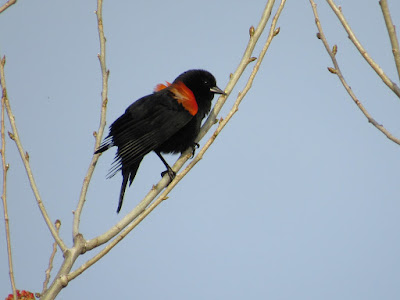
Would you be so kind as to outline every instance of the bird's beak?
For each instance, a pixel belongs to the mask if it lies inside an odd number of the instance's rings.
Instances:
[[[210,87],[210,91],[216,94],[219,94],[226,95],[226,93],[218,87],[216,86],[211,88]]]

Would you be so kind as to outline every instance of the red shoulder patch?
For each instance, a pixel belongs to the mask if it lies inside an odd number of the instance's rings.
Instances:
[[[162,84],[158,84],[154,89],[154,92],[157,92],[166,88],[170,86],[172,84],[168,82],[166,82],[166,85]]]
[[[179,81],[168,86],[168,87],[173,94],[175,99],[193,116],[197,113],[198,109],[198,105],[196,101],[195,97],[193,93],[183,82]]]

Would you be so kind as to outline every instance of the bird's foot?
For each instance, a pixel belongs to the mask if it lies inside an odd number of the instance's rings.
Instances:
[[[167,170],[161,173],[161,176],[164,177],[164,175],[168,174],[169,178],[170,178],[170,182],[172,182],[176,175],[176,173],[170,168],[167,169]]]
[[[195,155],[196,149],[197,149],[201,146],[197,143],[194,143],[192,147],[192,154],[190,158],[192,159]]]

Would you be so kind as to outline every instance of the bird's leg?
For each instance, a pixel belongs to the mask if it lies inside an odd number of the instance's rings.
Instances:
[[[195,155],[196,149],[197,149],[201,146],[197,143],[194,143],[192,147],[192,154],[190,158],[192,159]]]
[[[155,151],[155,152],[161,160],[165,166],[166,166],[167,170],[161,173],[162,178],[166,173],[169,176],[171,181],[175,178],[176,174],[168,164],[162,156],[160,152],[159,151]]]

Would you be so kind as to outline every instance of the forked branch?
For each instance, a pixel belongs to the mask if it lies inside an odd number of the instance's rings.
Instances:
[[[240,103],[250,88],[273,37],[279,33],[279,29],[275,28],[277,22],[286,1],[282,0],[273,19],[267,40],[260,54],[257,62],[242,92],[238,96],[236,101],[225,119],[221,120],[218,127],[214,133],[191,162],[181,173],[177,174],[175,178],[158,197],[154,202],[150,203],[160,192],[168,182],[167,178],[161,180],[149,193],[140,204],[116,225],[112,230],[117,231],[123,229],[121,233],[115,238],[99,253],[76,270],[72,272],[67,276],[70,281],[83,272],[111,250],[116,245],[165,199],[169,193],[190,170],[200,161],[204,154],[209,148],[220,132],[225,126],[236,112]],[[251,49],[251,51],[246,51],[242,60],[238,68],[235,72],[236,76],[231,76],[231,81],[229,82],[225,91],[229,93],[233,88],[245,68],[250,62],[256,60],[251,57],[253,49],[269,18],[274,1],[269,1],[264,11],[264,13],[257,29],[250,28],[250,40],[247,49]],[[89,240],[87,244],[89,248],[96,246],[107,241],[110,238],[109,231],[103,235],[93,240]],[[179,169],[183,164],[192,155],[189,149],[180,157],[174,167],[175,171],[179,162]],[[203,136],[207,130],[207,121],[202,128]],[[221,96],[218,102],[225,102],[227,96]],[[208,121],[215,125],[215,118],[209,117]],[[134,217],[133,222],[128,219]],[[222,103],[218,110],[222,108]],[[127,226],[123,222],[128,222]],[[257,36],[254,35],[257,31]]]
[[[343,27],[346,31],[350,39],[363,57],[382,80],[400,99],[400,88],[396,84],[396,83],[392,81],[380,67],[370,56],[357,38],[343,14],[341,9],[335,4],[333,0],[327,0],[327,1],[331,8],[338,18],[341,23]]]
[[[384,134],[385,134],[387,138],[400,145],[400,139],[395,137],[382,125],[376,121],[366,109],[361,102],[356,96],[344,78],[336,58],[336,54],[339,48],[335,45],[331,48],[324,34],[318,15],[317,6],[313,0],[310,0],[315,19],[315,22],[318,29],[317,37],[321,40],[332,61],[334,65],[334,68],[329,67],[328,69],[331,73],[336,74],[344,87],[354,102],[362,112],[371,124],[374,126]]]

